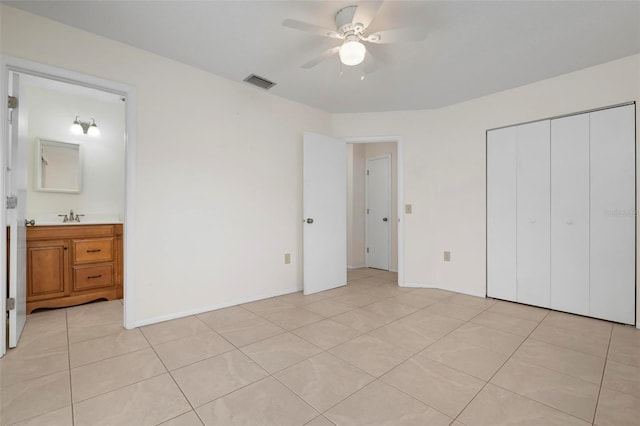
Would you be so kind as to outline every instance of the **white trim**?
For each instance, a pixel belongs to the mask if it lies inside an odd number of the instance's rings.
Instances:
[[[474,296],[483,298],[487,298],[486,292],[478,291],[471,291],[467,289],[460,289],[448,287],[445,287],[441,285],[432,283],[406,283],[400,287],[417,288],[438,289],[452,292]]]
[[[355,137],[348,137],[344,138],[347,143],[374,143],[395,142],[397,145],[397,156],[396,160],[397,174],[397,215],[398,219],[397,234],[397,245],[398,257],[397,261],[398,283],[399,286],[404,286],[404,205],[404,165],[403,142],[403,136],[377,136]]]
[[[363,264],[358,264],[360,265],[347,265],[347,269],[357,269],[363,268],[367,267]]]
[[[135,244],[134,224],[135,214],[135,168],[137,136],[137,95],[136,88],[130,85],[84,74],[7,55],[0,54],[1,74],[1,86],[2,99],[7,99],[8,81],[9,71],[51,79],[120,95],[126,98],[125,111],[125,207],[123,232],[124,246],[124,272],[123,276],[124,286],[124,327],[130,329],[135,327],[135,285],[132,265],[135,264],[134,248]],[[0,323],[0,354],[4,353],[6,338],[5,334],[6,320],[3,314]],[[2,108],[0,127],[0,135],[4,135],[7,130],[7,108]],[[5,312],[6,288],[3,284],[0,288],[0,302],[2,306],[2,312]],[[0,199],[4,203],[5,192],[4,173],[0,173]],[[6,231],[3,206],[2,222],[0,228],[0,237],[1,241],[6,241]],[[6,262],[0,262],[0,282],[6,282]],[[0,259],[6,259],[5,245],[1,244]],[[5,169],[4,155],[2,155],[1,171]]]
[[[179,312],[146,319],[135,322],[135,327],[140,327],[166,321],[189,316],[220,309],[239,305],[266,299],[293,293],[300,292],[300,288],[296,287],[295,289],[262,294],[256,298],[254,297],[237,299],[232,301],[201,307]]]

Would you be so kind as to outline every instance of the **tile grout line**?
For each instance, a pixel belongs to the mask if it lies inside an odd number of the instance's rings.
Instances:
[[[608,361],[608,357],[613,335],[614,325],[612,325],[609,337],[609,341],[607,346],[607,350],[605,356],[605,362],[604,364],[597,397],[596,399],[596,403],[592,420],[592,425],[595,425],[595,421],[596,417],[602,389],[604,385],[604,378],[607,367]]]
[[[70,399],[71,415],[72,425],[75,425],[75,413],[73,397],[73,384],[71,370],[71,352],[70,345],[71,347],[69,333],[68,311],[66,307],[64,310],[65,314],[65,320],[67,339],[67,350],[69,370]]]
[[[518,346],[511,354],[500,366],[478,391],[460,411],[454,419],[455,422],[460,416],[478,396],[486,387],[496,375],[511,359],[514,355],[520,348],[528,339],[531,335],[540,325],[548,315],[548,312],[540,321],[536,326],[523,340]]]

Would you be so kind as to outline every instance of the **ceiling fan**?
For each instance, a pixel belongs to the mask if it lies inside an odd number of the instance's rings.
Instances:
[[[367,50],[364,43],[386,44],[409,41],[423,41],[426,37],[426,29],[413,27],[393,29],[367,34],[368,29],[383,1],[363,1],[355,5],[340,9],[335,16],[336,30],[329,29],[293,19],[287,19],[282,22],[282,26],[326,37],[343,40],[341,45],[328,49],[315,58],[303,64],[301,68],[310,69],[337,53],[342,63],[348,66],[354,66],[360,64],[364,61]],[[369,58],[371,59],[371,54],[369,50]],[[372,59],[367,62],[373,63]]]

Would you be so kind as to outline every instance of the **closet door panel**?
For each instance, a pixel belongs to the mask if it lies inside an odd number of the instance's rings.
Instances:
[[[551,308],[583,315],[589,315],[589,113],[551,120]]]
[[[590,315],[596,317],[629,324],[635,323],[635,117],[635,107],[631,105],[594,112],[590,114],[591,183],[590,200],[591,230],[590,241]]]
[[[487,292],[488,296],[511,301],[516,301],[516,127],[504,128],[487,132]]]
[[[537,306],[550,307],[550,121],[546,120],[516,127],[517,137],[517,301]]]

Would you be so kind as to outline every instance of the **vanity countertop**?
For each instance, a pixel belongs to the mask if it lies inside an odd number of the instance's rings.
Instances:
[[[80,222],[72,221],[63,222],[63,217],[59,217],[58,214],[36,214],[30,217],[27,217],[27,221],[33,219],[35,222],[34,226],[65,226],[90,225],[113,224],[121,224],[123,223],[118,214],[87,214],[81,215]]]

